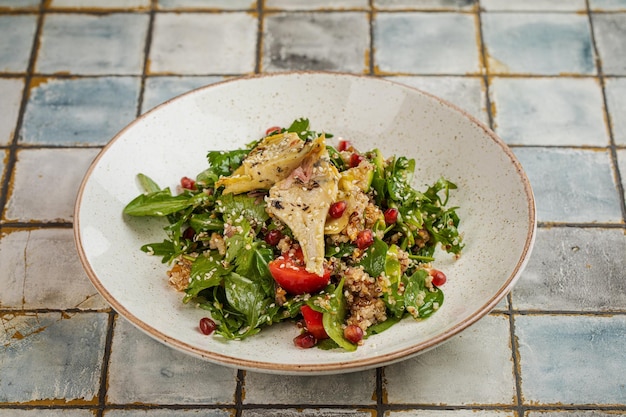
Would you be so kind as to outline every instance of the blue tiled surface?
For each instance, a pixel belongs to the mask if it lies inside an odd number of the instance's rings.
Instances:
[[[37,22],[36,16],[30,15],[0,15],[0,35],[3,40],[0,44],[0,72],[11,72],[20,73],[26,71],[31,53]]]
[[[480,69],[479,47],[476,43],[476,19],[471,15],[459,13],[427,13],[408,12],[404,13],[378,13],[373,22],[373,33],[375,38],[374,67],[383,73],[432,74],[458,74],[462,75],[478,73]]]
[[[577,13],[523,13],[486,13],[482,16],[483,34],[490,73],[498,74],[559,75],[564,74],[595,74],[596,70],[591,31],[587,16]]]
[[[30,94],[19,139],[20,143],[31,145],[103,145],[136,116],[140,84],[139,77],[90,77],[88,78],[43,78],[31,83]]]
[[[262,0],[0,0],[0,417],[70,416],[147,417],[225,416],[528,417],[626,417],[626,129],[626,0]],[[279,72],[294,69],[339,71],[388,78],[429,92],[454,103],[494,129],[512,149],[528,175],[536,197],[539,224],[535,249],[517,285],[492,313],[450,341],[419,356],[382,368],[334,376],[275,376],[212,365],[163,346],[130,325],[103,301],[84,274],[72,240],[73,206],[81,178],[101,148],[131,120],[168,99],[195,88],[243,74]]]

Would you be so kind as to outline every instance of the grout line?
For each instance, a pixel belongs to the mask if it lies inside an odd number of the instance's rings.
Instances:
[[[490,95],[490,75],[486,44],[484,37],[482,19],[482,9],[480,4],[480,0],[476,0],[476,19],[478,27],[478,40],[480,43],[480,54],[483,70],[483,74],[482,78],[484,86],[485,98],[485,102],[488,124],[489,128],[495,131],[493,108],[493,104]]]
[[[257,18],[258,20],[256,50],[256,59],[254,71],[255,74],[260,74],[263,70],[262,66],[263,46],[264,37],[263,35],[265,24],[265,11],[264,0],[257,0]]]
[[[98,395],[98,404],[97,417],[102,417],[106,406],[106,399],[108,384],[108,378],[110,359],[112,348],[112,342],[117,313],[112,308],[109,313],[109,314],[105,344],[104,349],[104,354],[102,358],[102,366],[100,378],[100,385]]]
[[[155,12],[157,0],[151,0],[151,4],[149,14],[149,20],[146,35],[144,49],[144,57],[142,69],[142,73],[140,79],[140,86],[139,95],[137,101],[137,107],[136,116],[138,117],[142,114],[145,91],[145,87],[149,63],[150,50],[152,41],[152,37],[154,28]]]

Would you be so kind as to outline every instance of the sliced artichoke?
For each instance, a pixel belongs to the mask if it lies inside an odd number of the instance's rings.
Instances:
[[[324,138],[320,137],[314,141],[314,148],[304,160],[301,165],[292,171],[290,176],[278,182],[270,188],[269,194],[266,198],[268,213],[284,222],[291,230],[296,240],[300,243],[303,253],[307,271],[319,275],[324,274],[324,227],[329,207],[336,200],[338,189],[339,173],[329,159]]]
[[[230,176],[220,178],[216,183],[216,187],[224,186],[223,194],[238,194],[260,189],[266,190],[279,181],[288,177],[295,168],[301,165],[302,161],[319,145],[319,141],[325,143],[324,138],[321,137],[313,141],[304,141],[295,133],[287,132],[266,137],[252,150],[239,167]]]

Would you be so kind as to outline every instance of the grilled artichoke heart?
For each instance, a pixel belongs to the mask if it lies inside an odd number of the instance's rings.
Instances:
[[[230,176],[220,178],[216,183],[216,187],[224,186],[223,194],[238,194],[261,189],[266,190],[279,181],[288,177],[295,168],[301,165],[302,161],[319,145],[320,139],[323,147],[325,142],[323,136],[313,141],[302,141],[296,133],[286,132],[266,137],[252,150],[242,163]]]
[[[330,161],[323,136],[319,136],[314,142],[314,147],[298,167],[293,170],[288,177],[278,182],[271,187],[266,198],[267,206],[266,210],[269,214],[278,218],[289,227],[302,248],[307,271],[319,275],[324,274],[324,228],[329,207],[336,199],[338,191],[339,173]]]

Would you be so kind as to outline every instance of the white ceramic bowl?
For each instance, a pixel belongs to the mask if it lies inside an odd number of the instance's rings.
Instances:
[[[161,343],[213,362],[242,369],[285,374],[317,374],[351,372],[393,363],[430,349],[470,326],[494,308],[516,282],[530,254],[536,230],[536,216],[532,190],[522,168],[508,147],[486,126],[449,103],[418,90],[382,79],[344,74],[299,72],[241,78],[200,88],[172,100],[143,115],[119,133],[99,154],[83,180],[75,207],[74,230],[80,258],[95,287],[119,314]],[[146,173],[162,186],[175,188],[181,176],[194,176],[207,167],[206,151],[238,148],[261,136],[268,126],[287,125],[300,116],[309,118],[314,130],[330,132],[353,142],[361,151],[379,147],[385,156],[404,155],[418,160],[414,184],[419,190],[443,176],[459,185],[452,197],[452,204],[458,205],[466,246],[460,260],[439,252],[436,263],[449,277],[443,289],[447,300],[436,314],[424,321],[404,320],[387,331],[369,338],[354,354],[341,350],[297,349],[291,341],[298,331],[292,323],[277,325],[243,341],[226,341],[200,334],[197,321],[207,312],[181,303],[181,296],[167,284],[166,265],[140,251],[141,244],[163,240],[162,223],[153,219],[123,217],[122,208],[140,192],[135,180],[137,173]]]

